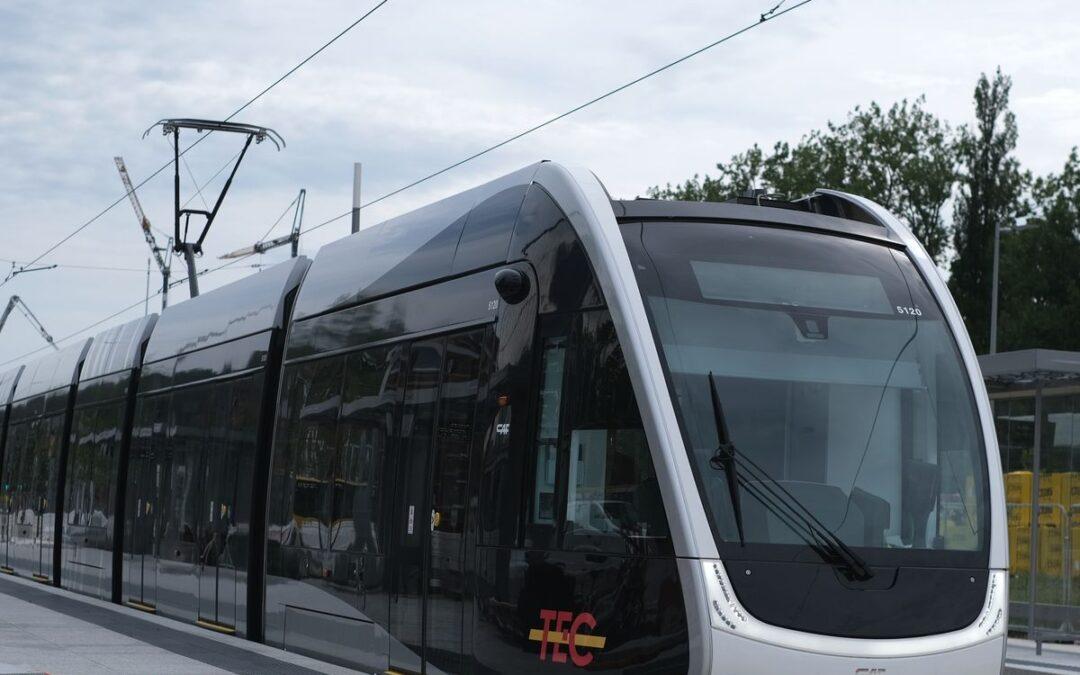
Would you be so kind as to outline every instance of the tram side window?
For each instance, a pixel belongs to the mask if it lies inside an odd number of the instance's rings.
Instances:
[[[334,530],[330,547],[336,550],[379,551],[382,534],[380,530],[383,464],[394,434],[397,406],[401,392],[399,347],[379,347],[347,355],[338,437],[339,443],[334,472]]]
[[[123,412],[119,403],[76,410],[74,415],[70,454],[72,459],[68,476],[67,497],[67,520],[69,524],[103,529],[108,527],[111,509],[112,465],[119,439],[119,427]]]
[[[672,551],[667,521],[649,449],[621,349],[606,309],[564,317],[551,317],[542,328],[541,372],[527,545],[578,551],[637,554],[667,553]]]
[[[280,467],[280,491],[276,497],[280,504],[278,528],[279,544],[315,549],[326,548],[330,533],[332,464],[334,457],[342,381],[343,357],[303,363],[293,367],[287,375],[288,397],[287,418],[283,422],[276,445],[276,465]]]
[[[66,521],[68,525],[88,525],[94,510],[93,486],[88,479],[94,464],[97,408],[85,408],[74,412],[69,453],[72,459],[68,477],[68,492],[66,500],[67,517]]]

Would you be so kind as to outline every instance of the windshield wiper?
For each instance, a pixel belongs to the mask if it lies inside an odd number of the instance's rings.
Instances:
[[[735,522],[739,537],[740,545],[745,546],[740,497],[738,488],[739,480],[736,465],[736,449],[730,438],[713,374],[710,370],[708,378],[718,444],[717,448],[709,464],[715,469],[723,470],[726,476]]]
[[[788,491],[784,486],[750,458],[738,453],[730,438],[714,377],[711,371],[708,377],[718,441],[716,453],[710,460],[710,465],[725,472],[732,501],[734,515],[741,545],[745,545],[739,489],[744,489],[804,540],[813,551],[826,562],[842,570],[848,579],[864,581],[872,577],[873,573],[868,564],[834,533],[820,522],[812,512]],[[740,467],[754,480],[749,480],[738,473]]]

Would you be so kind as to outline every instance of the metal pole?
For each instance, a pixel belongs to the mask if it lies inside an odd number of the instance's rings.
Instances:
[[[199,295],[199,291],[195,263],[195,254],[194,252],[195,244],[191,243],[184,243],[183,248],[185,260],[187,264],[189,288],[191,298],[195,298]]]
[[[180,196],[179,148],[179,127],[175,127],[173,131],[174,157],[174,198],[175,202],[174,215],[174,242],[181,242],[186,238],[180,234],[180,211],[181,207]]]
[[[1036,384],[1034,411],[1035,424],[1034,431],[1032,498],[1032,516],[1030,526],[1030,542],[1029,603],[1028,638],[1036,641],[1038,649],[1038,639],[1035,632],[1036,600],[1036,589],[1038,577],[1038,523],[1040,495],[1041,447],[1042,383],[1040,379]]]
[[[359,230],[361,203],[361,189],[362,167],[362,163],[354,163],[353,198],[352,210],[351,233],[357,233]]]
[[[993,259],[992,286],[991,322],[990,331],[990,342],[989,353],[994,354],[997,350],[997,332],[998,310],[999,280],[1000,234],[1000,223],[995,220]]]
[[[148,315],[148,307],[150,283],[151,267],[151,259],[148,257],[147,264],[146,289],[146,293],[144,303],[144,317]]]
[[[162,312],[167,307],[168,299],[168,294],[170,282],[170,271],[168,269],[162,271],[162,307],[161,305]],[[170,266],[171,268],[171,261]]]

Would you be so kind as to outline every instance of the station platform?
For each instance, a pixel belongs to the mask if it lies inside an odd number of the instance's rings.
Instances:
[[[1070,645],[1043,643],[1040,654],[1034,641],[1010,638],[1007,645],[1005,667],[1004,672],[1008,675],[1045,674],[1060,675],[1080,675],[1080,645]]]
[[[65,591],[22,578],[0,575],[0,674],[29,673],[70,674],[139,673],[185,674],[220,673],[285,674],[349,673],[353,671],[267,646],[216,633],[180,622]]]
[[[218,673],[284,674],[351,673],[355,671],[255,643],[62,590],[23,578],[0,575],[0,675],[21,673],[75,674],[134,673],[189,674]],[[1005,675],[1080,675],[1080,645],[1043,644],[1040,655],[1033,641],[1010,638],[1006,651]]]

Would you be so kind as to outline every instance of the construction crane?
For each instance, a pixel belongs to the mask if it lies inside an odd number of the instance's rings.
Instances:
[[[159,246],[152,231],[150,223],[143,210],[139,201],[122,157],[118,156],[114,159],[122,181],[126,190],[147,243],[158,266],[162,276],[162,310],[166,308],[168,300],[168,292],[170,284],[171,259],[173,246],[173,239],[169,237],[167,246],[163,247]]]
[[[291,257],[297,257],[300,232],[302,228],[303,215],[306,198],[306,189],[301,189],[297,197],[290,206],[294,205],[292,230],[289,234],[269,240],[262,240],[250,246],[222,255],[219,259],[230,259],[244,257],[255,254],[261,254],[273,249],[291,243]]]
[[[18,307],[23,314],[27,319],[37,330],[49,345],[53,347],[55,350],[59,350],[52,337],[33,313],[26,304],[18,295],[12,295],[4,311],[0,316],[0,331],[2,331],[4,326],[13,310]]]

